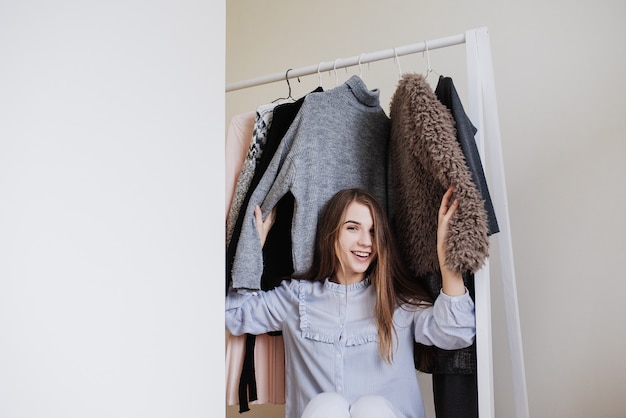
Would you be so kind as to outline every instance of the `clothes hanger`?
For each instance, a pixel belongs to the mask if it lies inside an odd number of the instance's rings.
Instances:
[[[363,56],[367,55],[367,53],[360,53],[358,57],[359,76],[362,80],[363,79],[363,75],[362,60]],[[368,60],[367,65],[367,69],[369,72],[370,68],[370,63]]]
[[[425,79],[428,79],[428,77],[431,73],[435,73],[435,74],[440,76],[440,74],[433,70],[431,66],[428,45],[427,41],[424,41],[425,47],[425,51],[424,49],[423,55],[423,57],[425,53],[426,61],[427,65]]]
[[[336,84],[335,86],[337,87],[339,84],[339,80],[337,71],[336,66],[337,62],[339,58],[338,58],[334,60],[333,70],[335,74]]]
[[[321,77],[320,66],[321,66],[323,62],[320,62],[317,67],[317,71],[319,82],[319,87],[322,88],[323,88],[322,75]]]
[[[276,99],[271,103],[275,103],[282,100],[290,100],[295,101],[295,100],[292,96],[292,91],[291,86],[289,80],[288,73],[293,69],[288,69],[285,74],[285,80],[288,86],[288,96],[285,98],[280,98]],[[298,76],[297,79],[299,83],[300,81],[299,77]]]
[[[359,54],[358,63],[359,73],[359,77],[362,78],[362,74],[363,75],[361,62],[362,56],[364,54]]]
[[[359,76],[362,80],[363,78],[363,74],[361,61],[362,59],[362,55],[364,55],[364,53],[360,53],[362,54],[359,54],[358,62],[359,72]]]
[[[401,78],[403,74],[401,69],[400,62],[399,58],[397,54],[396,48],[394,47],[393,49],[395,57],[394,58],[394,62],[395,60],[398,69],[399,77],[400,78]]]

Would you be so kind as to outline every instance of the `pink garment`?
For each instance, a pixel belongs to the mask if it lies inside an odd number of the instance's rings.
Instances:
[[[255,371],[258,399],[249,404],[285,404],[285,378],[283,337],[264,334],[256,336],[255,349]],[[226,165],[226,220],[229,213],[238,178],[247,154],[253,135],[256,111],[246,113],[234,116],[231,120],[226,140]],[[227,405],[239,405],[238,390],[245,352],[245,335],[235,337],[226,332],[226,397]]]
[[[285,398],[284,344],[282,336],[270,336],[266,334],[256,336],[255,347],[255,373],[257,388],[257,400],[249,404],[285,404]],[[227,333],[226,358],[226,399],[227,405],[239,405],[238,390],[245,352],[245,335],[239,336],[234,336]]]
[[[227,219],[231,205],[237,182],[238,177],[240,173],[248,151],[248,149],[253,138],[253,132],[256,114],[255,110],[247,113],[237,115],[232,118],[229,127],[226,139],[225,148],[225,165],[226,171],[225,175],[226,185],[225,189],[226,195],[226,206],[225,219]]]

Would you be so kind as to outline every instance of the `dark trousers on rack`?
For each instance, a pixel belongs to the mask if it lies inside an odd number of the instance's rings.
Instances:
[[[437,418],[478,418],[478,405],[477,374],[433,374],[432,378],[435,410]]]

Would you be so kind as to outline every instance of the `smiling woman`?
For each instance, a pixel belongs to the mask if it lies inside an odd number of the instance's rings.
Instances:
[[[376,247],[373,241],[374,227],[371,213],[369,208],[365,205],[354,201],[348,205],[345,211],[344,219],[339,232],[336,251],[339,264],[339,268],[335,273],[331,280],[340,284],[346,285],[361,282],[370,264],[376,255]]]
[[[292,418],[323,416],[344,417],[425,417],[414,367],[413,342],[449,349],[465,348],[473,342],[475,331],[474,306],[460,275],[445,268],[445,252],[438,244],[444,289],[433,304],[423,289],[411,279],[397,252],[390,227],[381,206],[374,196],[362,189],[345,189],[335,194],[326,205],[318,227],[313,263],[309,270],[269,291],[248,292],[231,288],[226,299],[226,328],[234,335],[282,331],[285,346],[286,392],[286,416]],[[450,219],[457,209],[457,201],[451,202],[453,187],[442,198],[438,221],[438,240],[446,241]],[[258,234],[262,246],[274,222],[275,212],[270,212],[263,220],[261,210],[257,208],[255,215]]]

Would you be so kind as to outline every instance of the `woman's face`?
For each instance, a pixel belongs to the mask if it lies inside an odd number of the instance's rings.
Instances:
[[[349,284],[356,283],[363,280],[365,273],[376,255],[376,250],[373,239],[374,229],[372,216],[369,208],[361,203],[353,202],[347,208],[340,229],[339,235],[336,244],[336,254],[340,264],[340,269],[336,272],[337,282],[344,284]]]

